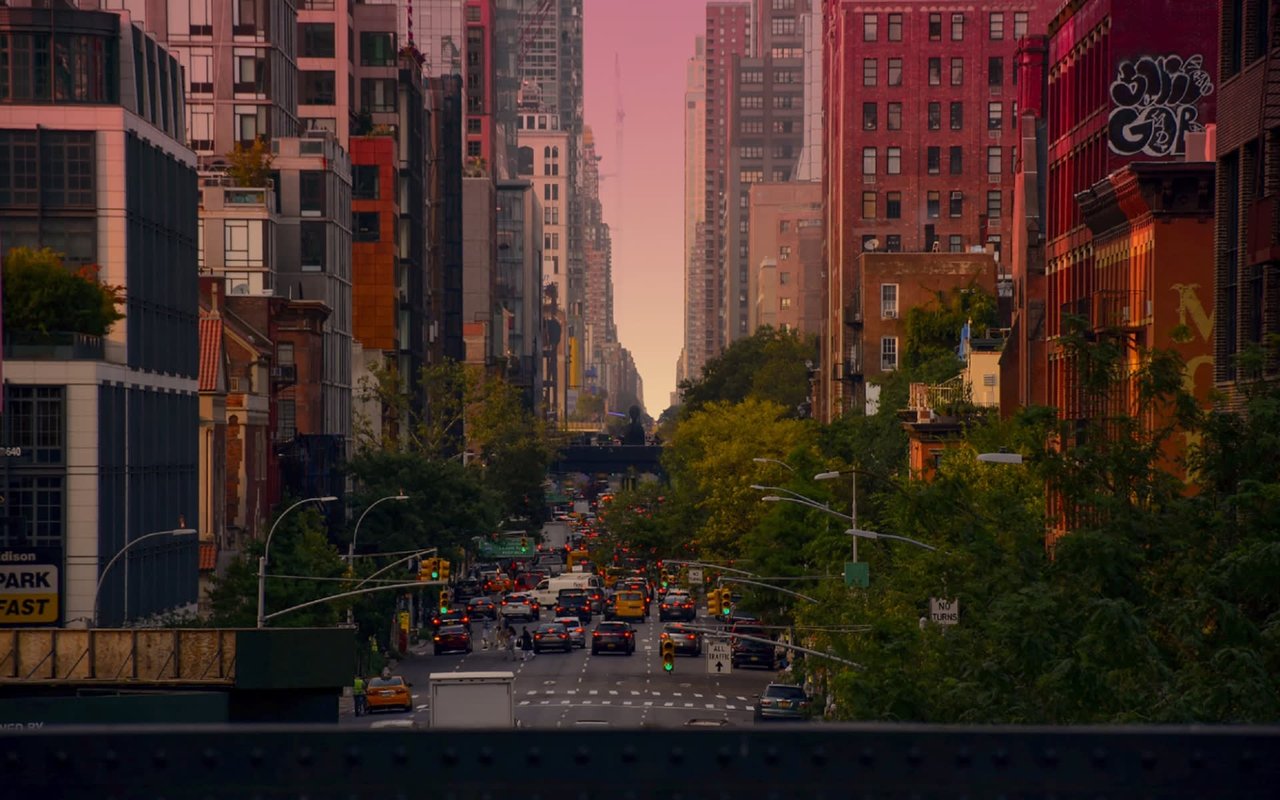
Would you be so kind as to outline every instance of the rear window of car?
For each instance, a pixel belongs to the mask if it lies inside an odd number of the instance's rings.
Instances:
[[[369,681],[368,688],[373,688],[399,686],[403,686],[403,680],[399,677],[392,677],[390,678],[374,678]]]
[[[608,632],[612,633],[619,632],[624,632],[630,630],[625,623],[603,623],[598,626],[598,630],[602,632]]]
[[[617,595],[617,599],[624,601],[638,601],[643,600],[643,594],[639,592],[627,591],[629,592],[622,592]]]
[[[466,632],[466,627],[458,625],[460,626],[449,626],[441,628],[440,633],[442,635],[451,635],[462,634]]]
[[[666,601],[670,603],[675,602],[679,602],[681,603],[689,601],[689,595],[681,593],[675,593],[674,592],[666,594]]]
[[[793,699],[804,699],[806,696],[802,688],[797,686],[787,686],[773,685],[766,688],[763,696]]]
[[[556,634],[565,632],[565,626],[560,624],[549,623],[541,626],[537,629],[539,632]]]

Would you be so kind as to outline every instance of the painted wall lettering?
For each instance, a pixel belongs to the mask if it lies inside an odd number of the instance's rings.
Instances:
[[[1142,154],[1155,157],[1166,157],[1185,153],[1185,134],[1204,130],[1198,119],[1197,101],[1214,92],[1214,86],[1203,66],[1203,56],[1198,54],[1184,58],[1171,54],[1160,56],[1145,56],[1119,64],[1116,77],[1110,88],[1110,95],[1115,106],[1109,116],[1108,144],[1113,152],[1126,156]]]

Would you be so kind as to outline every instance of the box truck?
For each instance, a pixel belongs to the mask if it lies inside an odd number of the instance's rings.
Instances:
[[[432,728],[459,728],[490,729],[515,727],[513,686],[514,676],[512,672],[459,672],[433,673],[429,676],[430,724]]]

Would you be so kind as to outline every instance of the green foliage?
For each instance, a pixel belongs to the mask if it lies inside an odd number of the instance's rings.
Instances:
[[[225,155],[228,161],[227,172],[237,187],[266,187],[271,178],[274,156],[271,151],[269,143],[265,137],[259,137],[247,147],[237,141],[232,152]]]
[[[117,307],[122,301],[122,289],[98,283],[96,266],[89,266],[73,272],[64,267],[61,254],[47,248],[36,251],[25,247],[17,247],[9,250],[3,265],[4,332],[40,333],[70,332],[101,336],[106,334],[115,322],[124,317]]]
[[[680,387],[684,400],[681,412],[687,416],[714,402],[739,403],[749,398],[776,403],[794,417],[809,397],[808,361],[816,360],[816,337],[802,335],[795,331],[779,331],[767,326],[757,330],[754,335],[734,342],[718,357],[705,366],[701,378],[682,381]]]
[[[975,280],[965,287],[937,293],[929,305],[907,309],[905,321],[906,333],[902,365],[907,368],[918,366],[942,357],[949,357],[954,363],[963,325],[967,322],[971,322],[971,331],[982,333],[997,322],[996,298],[981,288]]]

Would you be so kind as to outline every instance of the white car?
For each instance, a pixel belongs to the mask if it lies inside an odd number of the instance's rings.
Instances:
[[[501,600],[499,607],[499,614],[502,619],[521,619],[527,621],[534,621],[540,619],[540,606],[532,597],[522,594],[511,594]]]
[[[572,647],[585,648],[586,644],[586,632],[581,620],[576,617],[556,617],[553,621],[564,626],[569,634]]]

